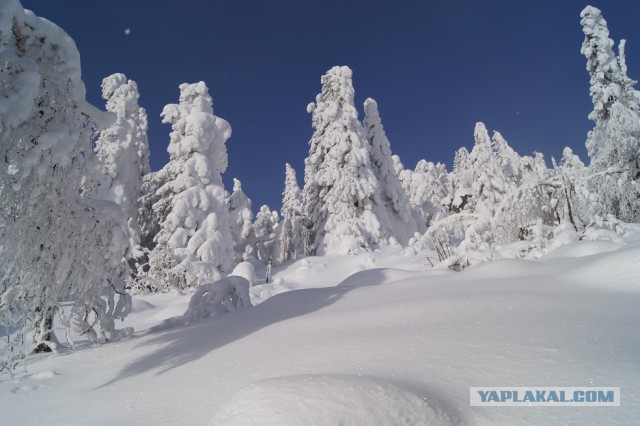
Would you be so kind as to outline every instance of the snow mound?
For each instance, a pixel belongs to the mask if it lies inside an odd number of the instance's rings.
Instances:
[[[35,380],[48,380],[53,378],[58,375],[58,373],[52,370],[46,370],[48,371],[43,371],[30,375],[29,378]]]
[[[339,425],[449,425],[455,423],[444,410],[432,405],[424,398],[411,391],[379,378],[350,375],[300,375],[273,378],[255,382],[237,392],[218,412],[209,425],[276,425],[280,426],[293,425]]]
[[[145,300],[144,300],[137,298],[133,298],[132,301],[132,309],[131,307],[132,312],[141,312],[151,310],[155,308],[155,305]]]
[[[238,264],[231,273],[230,276],[237,276],[245,278],[249,282],[252,287],[258,284],[258,279],[256,274],[255,269],[252,263],[245,261]]]
[[[546,256],[545,259],[562,258],[576,258],[594,255],[620,249],[621,244],[610,241],[597,240],[599,241],[581,241],[563,246],[555,250]]]
[[[378,268],[376,269],[369,269],[356,272],[348,277],[338,285],[341,287],[356,287],[381,284],[387,282],[393,282],[417,276],[414,272],[411,272],[397,269],[385,268]]]
[[[559,275],[565,279],[582,286],[588,286],[625,292],[640,292],[640,264],[637,259],[640,259],[640,246],[634,244],[633,246],[625,247],[615,250],[602,253],[598,255],[586,256],[577,260],[580,266]]]

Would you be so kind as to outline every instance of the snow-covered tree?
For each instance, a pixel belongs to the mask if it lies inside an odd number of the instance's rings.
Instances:
[[[587,59],[587,69],[590,75],[590,93],[595,108],[588,117],[595,122],[595,128],[589,133],[586,144],[591,163],[590,168],[591,173],[590,184],[592,192],[596,194],[603,214],[612,214],[621,219],[635,222],[640,221],[640,93],[633,87],[637,83],[628,77],[624,50],[625,42],[621,41],[618,59],[613,52],[613,42],[610,38],[606,22],[597,8],[588,6],[581,13],[581,22],[585,36],[581,51]]]
[[[96,144],[96,152],[102,164],[102,170],[106,178],[100,190],[105,198],[117,203],[123,210],[127,223],[127,230],[130,242],[130,250],[127,256],[128,264],[123,264],[122,276],[131,282],[131,274],[137,274],[137,261],[145,255],[141,242],[141,231],[138,219],[138,200],[142,195],[143,177],[150,172],[149,159],[149,150],[147,134],[147,113],[138,103],[139,95],[136,82],[127,79],[124,74],[116,73],[102,80],[102,96],[107,101],[106,109],[116,115],[116,122],[101,132]],[[132,273],[126,273],[130,268]]]
[[[400,244],[405,245],[415,232],[424,232],[424,228],[420,226],[421,221],[417,220],[416,212],[412,209],[407,196],[397,176],[389,142],[383,127],[376,101],[368,97],[364,104],[365,116],[363,122],[369,147],[370,161],[373,173],[380,188],[374,192],[373,197],[375,212],[380,224],[381,238],[388,241],[392,238]]]
[[[271,211],[268,205],[262,205],[256,217],[256,219],[253,225],[253,230],[255,245],[255,257],[266,264],[273,260],[276,241],[276,229],[279,219],[278,211]]]
[[[84,85],[81,78],[79,53],[70,37],[54,24],[24,11],[18,0],[3,0],[0,4],[0,159],[0,238],[0,324],[13,331],[5,348],[5,367],[11,367],[35,347],[56,348],[51,325],[56,314],[68,331],[72,325],[92,338],[94,320],[101,324],[106,339],[117,338],[121,333],[113,328],[113,320],[126,315],[130,302],[120,283],[114,280],[114,271],[122,261],[128,246],[122,209],[109,199],[101,199],[97,186],[104,181],[93,148],[94,130],[112,125],[112,114],[101,112],[86,102]],[[60,302],[73,300],[71,311],[63,312]],[[32,345],[28,335],[33,335],[36,342]]]
[[[157,217],[165,217],[155,238],[156,245],[150,254],[149,263],[150,268],[148,276],[153,285],[160,289],[193,287],[203,282],[213,282],[230,272],[234,266],[233,255],[233,241],[230,230],[229,217],[225,201],[225,192],[221,175],[227,168],[227,153],[225,144],[231,133],[230,125],[224,120],[213,115],[212,102],[205,83],[180,84],[180,103],[166,105],[162,113],[163,122],[171,124],[173,131],[168,149],[170,161],[161,173],[166,175],[165,184],[157,190],[158,200],[153,207]]]
[[[511,148],[500,132],[494,131],[492,139],[493,148],[499,165],[507,186],[508,186],[507,191],[518,185],[521,179],[520,170],[520,155]]]
[[[298,257],[304,255],[304,247],[303,228],[302,223],[303,215],[302,192],[298,185],[295,171],[291,165],[287,163],[285,166],[285,186],[283,194],[281,214],[283,218],[278,230],[275,252],[275,260],[279,263],[283,263],[287,261]]]
[[[312,123],[315,131],[310,141],[309,155],[305,160],[305,182],[303,193],[305,212],[313,224],[317,254],[340,253],[355,253],[375,247],[380,241],[380,223],[374,212],[373,197],[379,186],[371,168],[369,151],[365,133],[354,105],[354,91],[352,83],[352,71],[347,67],[333,67],[322,78],[322,92],[316,96],[316,103],[310,103],[307,109],[312,115]]]
[[[231,232],[234,242],[235,249],[242,255],[245,249],[246,243],[253,238],[253,214],[251,208],[251,201],[243,191],[240,180],[233,178],[234,183],[233,192],[226,200],[230,220]]]
[[[444,164],[440,163],[435,164],[424,160],[420,160],[413,171],[409,170],[402,170],[401,176],[410,204],[421,217],[421,223],[414,229],[418,232],[424,232],[431,222],[442,217],[446,212],[444,206],[447,202],[449,182],[449,175]]]
[[[471,196],[470,209],[476,213],[490,216],[494,215],[496,206],[500,203],[502,197],[508,190],[506,181],[501,163],[494,149],[493,144],[483,123],[477,123],[475,129],[474,134],[475,144],[469,156],[473,172],[473,181],[471,185]]]
[[[455,154],[453,164],[453,169],[450,177],[452,188],[450,196],[451,198],[449,205],[449,209],[454,213],[458,213],[464,209],[466,209],[472,194],[473,174],[473,170],[468,150],[464,147],[460,147]]]

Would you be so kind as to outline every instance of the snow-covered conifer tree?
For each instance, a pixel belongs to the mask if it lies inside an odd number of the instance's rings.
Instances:
[[[438,219],[444,215],[446,209],[442,206],[447,202],[448,191],[449,175],[444,164],[440,163],[436,164],[421,159],[416,166],[414,171],[404,170],[401,172],[402,178],[405,182],[407,192],[410,204],[421,217],[421,224],[415,229],[422,234],[432,221]]]
[[[225,202],[225,192],[221,175],[227,168],[227,153],[225,144],[231,133],[230,125],[224,120],[213,115],[212,102],[205,83],[180,84],[180,103],[166,105],[162,113],[163,122],[173,124],[169,148],[170,160],[161,173],[167,175],[166,183],[156,191],[158,200],[153,207],[158,217],[165,217],[155,238],[156,245],[150,254],[149,263],[149,278],[158,289],[193,287],[208,281],[216,281],[231,271],[234,265],[233,256],[233,241],[230,230],[229,217]]]
[[[271,211],[268,205],[262,205],[256,217],[256,219],[253,225],[253,230],[255,241],[256,253],[256,257],[265,263],[265,264],[273,260],[274,254],[276,233],[275,233],[278,222],[279,216],[277,211]]]
[[[253,214],[251,208],[251,201],[243,191],[240,180],[233,178],[234,183],[233,192],[226,200],[229,213],[231,232],[236,250],[243,254],[245,247],[245,243],[253,237]]]
[[[310,147],[309,154],[305,161],[305,183],[303,193],[305,212],[314,227],[316,250],[318,254],[337,253],[355,253],[375,247],[380,242],[380,224],[374,212],[373,195],[379,186],[371,168],[369,151],[365,133],[354,105],[354,91],[352,83],[352,71],[347,67],[333,67],[322,78],[322,91],[316,98],[316,102],[309,104],[307,109],[312,115],[312,121],[315,131],[309,143]]]
[[[375,212],[381,226],[381,238],[388,241],[392,238],[400,244],[405,245],[415,232],[424,232],[424,228],[420,226],[421,221],[417,220],[417,213],[412,209],[408,198],[397,176],[389,142],[383,127],[376,101],[368,97],[364,104],[365,116],[363,122],[369,147],[371,168],[379,186],[379,191],[374,192],[373,197]]]
[[[521,178],[520,173],[520,155],[512,149],[500,132],[494,131],[492,139],[493,148],[504,179],[508,186],[507,191],[513,188],[519,184]]]
[[[0,159],[0,238],[0,324],[14,330],[5,349],[7,363],[0,366],[13,367],[16,361],[36,347],[56,348],[51,326],[56,314],[68,331],[74,323],[80,333],[92,334],[93,329],[89,321],[98,320],[107,339],[117,338],[120,333],[113,328],[113,320],[127,315],[130,300],[118,283],[113,282],[114,271],[125,255],[128,243],[122,209],[110,200],[100,199],[95,187],[102,181],[98,160],[93,152],[93,133],[96,128],[109,126],[113,120],[112,114],[102,113],[85,101],[85,88],[81,78],[79,53],[70,37],[54,24],[24,11],[18,0],[3,0],[0,4]],[[63,312],[60,302],[73,301],[71,311]],[[35,344],[25,337],[34,335]]]
[[[278,263],[282,263],[300,256],[304,255],[303,227],[302,225],[303,213],[302,194],[297,182],[296,173],[292,166],[288,162],[285,166],[285,188],[283,194],[281,214],[282,214],[282,221],[279,227],[278,232],[275,251],[275,259]]]
[[[585,36],[581,51],[587,59],[587,69],[590,75],[590,93],[595,108],[588,117],[595,122],[595,128],[589,133],[586,144],[590,160],[590,186],[593,193],[597,194],[603,215],[612,214],[623,220],[636,222],[640,221],[640,93],[634,89],[635,82],[628,77],[624,49],[624,40],[620,46],[618,59],[613,52],[613,42],[610,38],[606,22],[597,8],[588,6],[581,13],[581,22]]]
[[[449,207],[452,212],[457,213],[467,208],[472,193],[473,175],[473,169],[468,150],[464,147],[460,147],[455,154],[453,164],[453,170],[450,178],[452,185],[451,199]]]
[[[144,255],[140,244],[141,232],[138,222],[138,200],[142,194],[143,177],[150,172],[149,159],[149,149],[147,135],[147,115],[145,109],[140,107],[138,103],[139,95],[137,84],[133,80],[128,80],[124,74],[117,73],[103,79],[102,86],[102,96],[107,101],[106,109],[116,115],[116,123],[101,132],[96,144],[96,152],[101,162],[106,179],[101,189],[105,197],[120,205],[127,219],[127,229],[130,241],[130,248],[129,259],[137,259]]]
[[[503,196],[507,191],[507,186],[502,166],[494,150],[493,144],[483,123],[477,123],[475,129],[474,134],[475,144],[469,156],[473,171],[473,181],[471,185],[471,196],[470,209],[476,213],[490,216],[492,217]]]

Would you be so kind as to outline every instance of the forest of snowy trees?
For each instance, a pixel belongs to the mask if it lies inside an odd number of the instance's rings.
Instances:
[[[242,261],[282,264],[305,256],[354,254],[393,245],[413,253],[428,252],[427,262],[458,270],[495,258],[494,248],[512,244],[514,257],[539,257],[550,244],[621,234],[627,223],[640,223],[640,93],[627,74],[624,39],[616,52],[600,10],[586,6],[580,18],[585,37],[581,52],[586,57],[594,108],[589,117],[595,124],[585,139],[589,157],[585,163],[566,147],[561,159],[545,159],[542,153],[519,155],[497,130],[491,134],[483,123],[475,124],[473,148],[455,150],[453,169],[422,159],[410,170],[391,149],[376,100],[365,100],[362,120],[355,104],[351,69],[344,66],[330,68],[322,78],[320,94],[307,107],[314,131],[310,139],[301,188],[294,168],[285,164],[282,202],[280,213],[265,205],[255,209],[237,178],[231,191],[224,187],[222,176],[229,164],[225,144],[231,136],[231,124],[214,114],[212,97],[205,82],[180,85],[178,103],[165,106],[161,120],[171,125],[168,162],[160,171],[150,171],[146,112],[139,105],[137,84],[121,73],[105,77],[102,86],[106,112],[86,103],[78,50],[62,29],[25,11],[17,0],[4,0],[0,5],[0,221],[0,323],[11,331],[1,368],[11,368],[33,350],[55,350],[58,343],[51,330],[54,319],[97,342],[99,332],[107,342],[132,332],[114,327],[131,309],[130,293],[182,290],[222,280]],[[72,302],[71,309],[62,309],[62,302]]]

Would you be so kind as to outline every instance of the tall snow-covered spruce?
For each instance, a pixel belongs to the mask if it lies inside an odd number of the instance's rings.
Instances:
[[[229,216],[225,202],[225,192],[221,174],[226,170],[228,158],[225,144],[231,133],[231,128],[227,121],[213,115],[212,101],[205,83],[180,84],[180,103],[166,105],[162,113],[163,122],[173,125],[169,147],[170,161],[159,174],[166,175],[166,182],[157,191],[157,200],[152,208],[158,212],[157,217],[163,217],[159,231],[155,237],[155,246],[149,256],[150,269],[148,275],[151,285],[159,289],[195,287],[201,283],[215,281],[229,273],[234,266],[233,251],[234,244],[230,229]]]
[[[374,192],[373,197],[375,212],[380,224],[382,238],[388,242],[392,239],[405,246],[415,232],[424,232],[425,228],[420,226],[420,222],[417,218],[417,213],[411,207],[408,197],[401,184],[396,174],[389,141],[384,130],[376,101],[368,97],[364,104],[365,116],[363,123],[369,147],[371,167],[380,189]]]
[[[315,130],[310,142],[309,154],[305,161],[305,182],[303,193],[305,212],[313,225],[316,254],[351,254],[376,248],[385,236],[376,212],[374,197],[380,186],[372,170],[369,146],[365,132],[354,104],[354,91],[352,83],[352,71],[347,67],[335,66],[322,77],[322,92],[316,96],[316,103],[310,103],[307,109],[312,115],[312,124]]]
[[[107,175],[102,190],[107,198],[121,206],[126,217],[130,246],[129,259],[135,259],[141,257],[143,253],[140,245],[141,231],[138,222],[138,200],[142,194],[143,177],[150,172],[149,157],[149,148],[147,134],[148,121],[145,109],[140,107],[138,103],[139,95],[137,84],[133,80],[128,80],[124,74],[117,73],[103,79],[102,86],[102,96],[107,101],[106,109],[116,115],[116,123],[101,132],[96,144],[96,152],[102,164],[103,173]]]
[[[285,188],[283,194],[281,214],[282,214],[282,221],[278,229],[275,251],[275,259],[277,263],[283,263],[289,260],[294,259],[305,254],[304,246],[305,242],[304,234],[305,230],[303,213],[302,194],[298,184],[295,171],[291,165],[287,163],[285,166]]]
[[[581,22],[585,36],[581,51],[587,59],[587,69],[590,75],[590,93],[595,108],[588,117],[595,122],[595,128],[589,133],[586,144],[590,160],[590,188],[598,197],[602,215],[612,214],[620,219],[631,222],[640,222],[640,93],[632,87],[637,83],[628,77],[624,51],[624,40],[620,43],[619,58],[615,56],[606,22],[597,8],[588,6],[581,13]]]
[[[25,12],[18,0],[3,0],[0,4],[0,159],[0,238],[0,324],[16,331],[5,348],[5,366],[13,367],[16,360],[36,347],[56,348],[51,328],[53,317],[57,315],[68,329],[74,324],[93,341],[96,336],[91,323],[96,313],[106,338],[116,338],[118,333],[113,329],[113,319],[126,315],[129,300],[114,280],[114,271],[122,261],[128,245],[125,229],[126,224],[121,207],[96,190],[104,178],[93,150],[94,129],[111,125],[114,117],[109,113],[102,113],[85,101],[85,88],[81,78],[79,54],[74,43],[64,31],[50,22]],[[62,312],[61,301],[73,301],[71,311]],[[32,334],[36,340],[33,344],[27,336]]]

